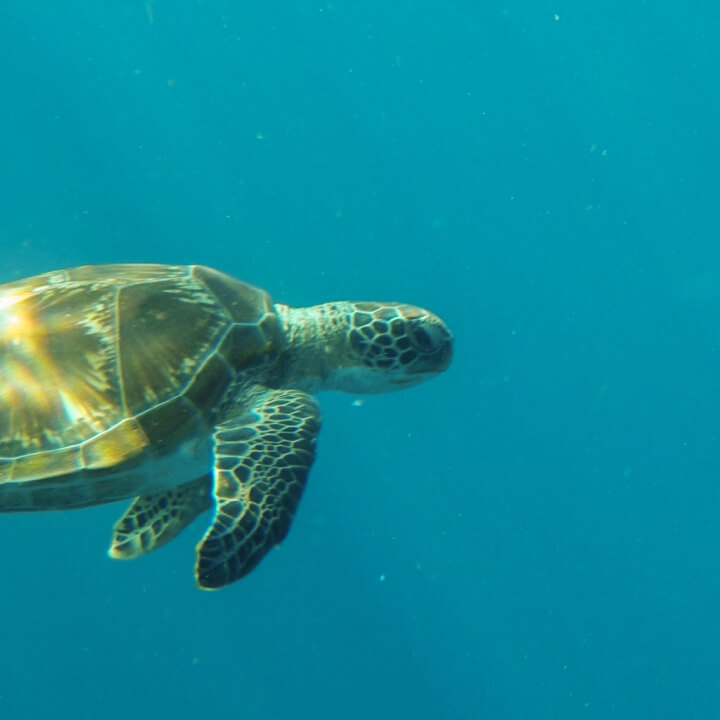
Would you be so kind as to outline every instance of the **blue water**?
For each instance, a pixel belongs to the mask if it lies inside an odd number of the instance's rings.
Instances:
[[[448,374],[412,391],[366,398],[323,394],[324,426],[315,467],[289,537],[247,579],[214,594],[193,587],[193,550],[207,517],[161,551],[130,564],[111,561],[104,555],[120,505],[63,513],[0,517],[0,718],[93,720],[233,718],[285,720],[611,718],[720,718],[720,231],[719,170],[720,8],[712,1],[520,2],[331,2],[3,0],[0,20],[0,281],[82,263],[137,261],[210,264],[265,288],[278,300],[298,305],[343,298],[398,299],[431,307],[456,334],[456,357]]]

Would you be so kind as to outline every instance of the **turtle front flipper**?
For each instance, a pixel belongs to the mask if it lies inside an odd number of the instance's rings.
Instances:
[[[218,589],[242,577],[252,570],[269,550],[283,540],[287,533],[314,459],[316,439],[320,424],[319,410],[312,396],[296,390],[269,390],[257,396],[250,410],[228,418],[217,426],[214,436],[214,495],[216,506],[214,521],[197,549],[196,582],[201,589]]]
[[[194,480],[167,491],[150,495],[137,497],[115,525],[109,555],[115,559],[133,559],[160,547],[174,538],[202,512],[210,506],[210,475],[204,475]]]

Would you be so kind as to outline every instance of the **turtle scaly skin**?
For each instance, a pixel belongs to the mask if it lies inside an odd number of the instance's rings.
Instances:
[[[83,267],[49,273],[0,286],[0,512],[69,509],[133,498],[131,506],[115,525],[110,555],[123,560],[145,554],[171,540],[200,513],[213,506],[213,520],[197,551],[196,582],[204,589],[219,588],[247,574],[286,535],[313,462],[321,415],[312,394],[318,391],[382,392],[410,386],[446,370],[452,355],[452,336],[440,319],[428,311],[407,304],[334,302],[300,309],[273,302],[265,291],[206,267],[127,264]]]

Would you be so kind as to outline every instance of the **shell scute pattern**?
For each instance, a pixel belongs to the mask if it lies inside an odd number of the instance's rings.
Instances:
[[[251,369],[272,360],[278,350],[281,334],[278,319],[269,296],[266,292],[206,267],[196,267],[193,272],[213,294],[217,301],[228,313],[233,323],[225,335],[218,349],[219,354],[235,372]]]
[[[229,317],[201,284],[192,282],[182,285],[172,280],[130,285],[120,289],[118,303],[118,349],[120,378],[128,414],[139,414],[185,390],[200,366],[214,349],[218,340],[229,324]]]
[[[207,433],[219,401],[240,371],[266,360],[280,333],[269,296],[264,292],[204,267],[134,265],[90,266],[49,273],[2,286],[0,302],[0,482],[21,482],[74,474],[81,470],[110,468],[150,448],[160,455],[194,433]]]

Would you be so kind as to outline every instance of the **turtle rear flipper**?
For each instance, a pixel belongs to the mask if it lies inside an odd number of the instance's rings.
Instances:
[[[109,555],[115,559],[133,559],[160,547],[174,538],[202,512],[210,507],[210,475],[204,475],[194,480],[167,491],[150,495],[137,497],[115,525]]]
[[[312,396],[297,390],[269,390],[257,396],[252,409],[229,418],[216,427],[214,435],[214,472],[213,491],[216,507],[213,523],[197,549],[196,582],[200,588],[210,590],[220,588],[242,577],[252,570],[269,550],[283,540],[287,533],[314,459],[316,439],[320,424],[319,410]]]

